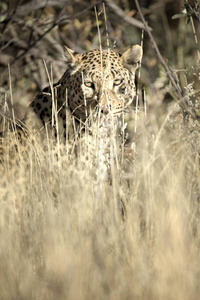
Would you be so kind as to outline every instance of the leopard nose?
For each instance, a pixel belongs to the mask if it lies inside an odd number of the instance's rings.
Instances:
[[[111,93],[107,91],[103,91],[101,94],[100,101],[100,108],[102,113],[107,114],[114,108],[114,103],[113,98]]]
[[[108,114],[110,112],[112,112],[110,111],[114,108],[110,105],[103,105],[105,106],[101,107],[101,112],[104,114]]]

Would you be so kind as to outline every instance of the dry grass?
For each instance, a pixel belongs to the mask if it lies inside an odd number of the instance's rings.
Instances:
[[[155,107],[151,111],[147,109],[147,114],[130,117],[128,129],[131,134],[131,143],[121,149],[115,146],[115,139],[111,137],[111,162],[110,183],[102,176],[104,159],[100,155],[99,145],[102,141],[97,132],[91,145],[91,135],[85,137],[75,156],[71,151],[71,145],[66,144],[64,155],[59,150],[56,158],[54,148],[46,136],[47,145],[45,152],[38,143],[31,144],[27,153],[14,151],[14,165],[10,161],[10,155],[0,166],[0,198],[1,202],[0,219],[1,242],[0,247],[0,299],[71,300],[92,299],[127,300],[132,299],[165,300],[198,300],[200,293],[200,214],[199,199],[200,195],[199,144],[200,137],[199,124],[189,118],[184,125],[181,114],[176,116],[171,109],[167,116]],[[122,214],[122,204],[125,208],[125,218]],[[135,127],[135,118],[138,122]]]
[[[7,177],[7,182],[1,184],[5,192],[1,198],[0,225],[1,236],[0,259],[1,276],[0,285],[0,299],[122,299],[199,299],[200,256],[199,251],[200,242],[199,223],[199,133],[197,126],[192,121],[184,127],[181,120],[177,121],[171,115],[160,127],[153,117],[147,126],[141,125],[139,133],[135,134],[135,149],[128,152],[133,156],[127,164],[128,149],[124,149],[124,164],[116,167],[114,162],[111,168],[112,186],[98,175],[98,155],[93,157],[80,151],[77,158],[64,156],[58,160],[54,158],[51,147],[45,153],[36,145],[32,146],[26,159],[18,153],[19,165],[15,167],[15,172],[4,162],[2,166]],[[120,200],[126,205],[126,221],[121,220]],[[145,120],[140,120],[143,125]]]

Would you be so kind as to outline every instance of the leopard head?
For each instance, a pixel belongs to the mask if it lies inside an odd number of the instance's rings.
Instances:
[[[131,47],[122,55],[109,49],[105,50],[94,50],[84,54],[75,53],[75,52],[67,48],[66,49],[65,55],[67,59],[68,68],[61,81],[62,86],[67,92],[68,105],[72,113],[75,117],[84,121],[89,116],[91,112],[97,111],[104,115],[111,115],[118,116],[134,99],[136,94],[135,79],[135,72],[141,61],[143,52],[141,46],[136,45]]]

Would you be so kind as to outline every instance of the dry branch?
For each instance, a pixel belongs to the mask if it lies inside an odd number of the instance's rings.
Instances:
[[[150,31],[146,21],[141,10],[138,0],[135,0],[135,2],[137,9],[145,28],[145,30],[149,36],[151,42],[160,62],[164,68],[169,79],[173,87],[178,99],[178,103],[181,108],[182,109],[184,114],[188,114],[192,116],[194,118],[200,120],[200,116],[197,113],[194,108],[190,106],[188,95],[184,95],[184,93],[179,84],[176,76],[168,66],[165,61],[159,50],[159,49],[151,32]]]
[[[146,30],[146,29],[143,23],[134,18],[130,17],[117,5],[111,0],[106,0],[106,2],[107,6],[108,6],[120,17],[126,22],[132,25],[141,29]],[[147,26],[149,31],[153,30],[151,28],[151,27]]]

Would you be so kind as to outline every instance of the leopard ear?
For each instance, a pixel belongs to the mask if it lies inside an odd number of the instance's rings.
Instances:
[[[81,67],[81,62],[79,58],[80,53],[75,53],[74,51],[70,49],[66,46],[65,47],[65,58],[67,59],[67,63],[69,67],[71,75],[75,74]]]
[[[135,45],[131,47],[122,55],[122,57],[121,58],[124,65],[126,67],[129,69],[133,70],[137,69],[141,61],[143,55],[143,51],[141,46],[139,45]]]
[[[68,62],[70,62],[74,60],[75,58],[74,54],[73,56],[74,52],[74,51],[66,46],[65,47],[65,56]]]

